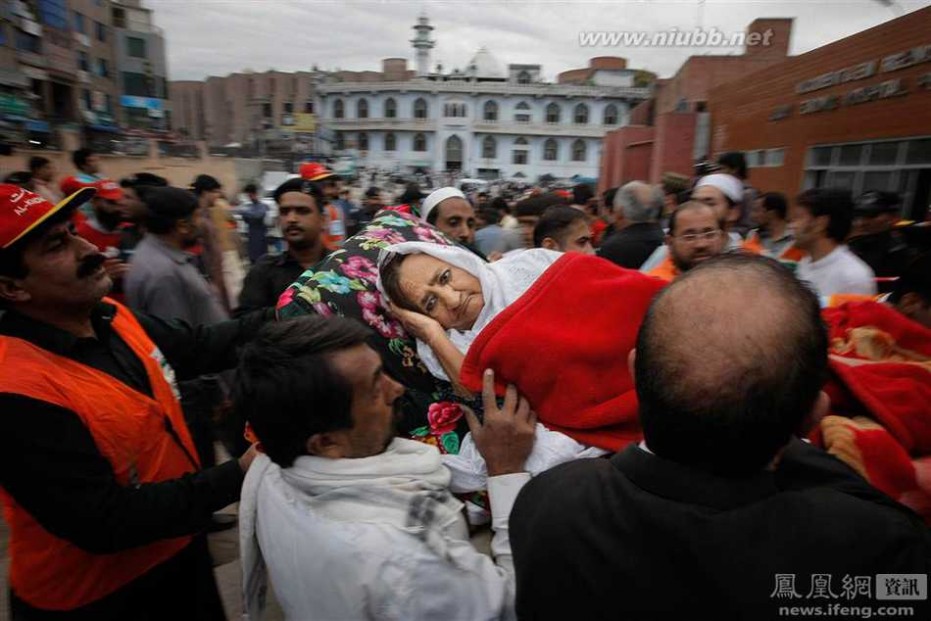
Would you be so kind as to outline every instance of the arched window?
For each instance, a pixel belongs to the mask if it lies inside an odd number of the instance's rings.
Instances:
[[[517,80],[518,84],[531,84],[531,76],[529,72],[525,71],[521,71],[517,76]]]
[[[461,118],[465,117],[467,112],[465,103],[444,103],[443,113],[444,117]]]
[[[363,119],[368,118],[369,107],[367,99],[362,98],[357,101],[356,108],[356,114],[357,118]]]
[[[603,125],[616,125],[618,122],[618,109],[614,104],[610,104],[605,107],[603,114]]]
[[[341,152],[345,147],[344,136],[342,132],[335,132],[335,140],[334,149]]]
[[[512,163],[522,165],[529,163],[529,146],[527,140],[522,137],[515,139],[512,155]]]
[[[384,118],[397,118],[397,106],[396,101],[392,98],[388,98],[384,103]]]
[[[485,121],[496,122],[498,119],[498,104],[494,101],[490,100],[485,102],[483,112],[483,120]]]
[[[552,139],[547,139],[544,144],[544,150],[543,159],[547,161],[556,161],[558,158],[558,144],[556,140]]]
[[[589,110],[587,105],[580,103],[574,109],[574,123],[583,125],[588,123],[589,114]]]
[[[361,151],[368,151],[369,147],[369,142],[367,133],[360,132],[357,139],[358,149]]]
[[[418,98],[413,104],[413,117],[416,119],[424,119],[428,118],[428,109],[427,102],[422,98]]]
[[[585,142],[581,139],[578,139],[573,142],[572,149],[572,161],[582,162],[586,161],[587,150]]]
[[[427,150],[427,143],[425,135],[421,133],[414,134],[413,143],[413,151],[418,152],[423,152]]]
[[[561,113],[559,105],[555,103],[549,103],[546,108],[546,123],[551,124],[558,124],[561,119]]]
[[[482,146],[482,157],[485,159],[495,159],[497,156],[497,144],[495,138],[491,136],[488,136],[483,139]]]
[[[344,119],[344,104],[342,99],[336,99],[333,103],[333,115],[335,119]]]
[[[394,133],[388,132],[385,137],[385,151],[391,152],[396,151],[396,138]]]
[[[531,109],[529,104],[525,102],[521,102],[516,105],[515,110],[515,121],[519,123],[529,123],[531,120]]]

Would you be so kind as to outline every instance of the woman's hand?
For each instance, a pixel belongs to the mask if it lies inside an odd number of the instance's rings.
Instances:
[[[404,309],[386,300],[387,310],[398,320],[409,334],[429,345],[438,334],[445,336],[445,331],[441,325],[435,319],[423,314]]]

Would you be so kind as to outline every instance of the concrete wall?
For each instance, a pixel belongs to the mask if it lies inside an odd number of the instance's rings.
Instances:
[[[663,173],[670,172],[691,176],[693,169],[693,159],[692,148],[695,138],[695,132],[698,113],[669,113],[657,115],[655,127],[656,129],[654,147],[651,159],[650,173],[643,179],[648,179],[652,183],[658,183]]]
[[[604,138],[597,192],[602,192],[610,188],[619,186],[629,181],[638,180],[649,180],[655,140],[655,128],[644,126],[629,126],[611,132]]]

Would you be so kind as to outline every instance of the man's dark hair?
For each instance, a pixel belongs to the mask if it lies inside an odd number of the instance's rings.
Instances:
[[[254,194],[258,192],[258,189],[255,183],[250,183],[246,185],[245,185],[243,189],[243,193],[248,194]]]
[[[500,213],[504,213],[506,214],[510,213],[510,208],[508,204],[508,200],[502,196],[497,196],[490,201],[490,207]]]
[[[848,190],[833,188],[814,188],[802,192],[796,199],[797,204],[807,209],[813,217],[827,216],[829,220],[826,232],[828,237],[839,243],[844,243],[852,227],[854,205],[851,194]]]
[[[554,206],[546,209],[534,227],[533,238],[534,247],[541,247],[544,239],[548,237],[556,240],[559,245],[564,244],[570,227],[579,221],[588,221],[588,216],[584,212],[574,207]]]
[[[788,205],[786,197],[784,194],[777,192],[767,192],[760,195],[761,205],[766,211],[775,212],[781,220],[785,220],[787,216],[787,209]]]
[[[28,166],[30,173],[35,174],[39,170],[45,166],[51,163],[51,162],[48,158],[40,156],[31,156],[28,162]]]
[[[587,205],[588,201],[595,196],[595,192],[589,184],[577,184],[572,189],[572,198],[573,204],[580,205]]]
[[[145,191],[141,193],[140,198],[146,206],[145,225],[148,232],[157,235],[164,235],[170,233],[179,221],[189,218],[199,206],[196,196],[189,191],[172,187],[147,187]]]
[[[709,259],[672,282],[651,304],[638,335],[634,373],[641,421],[648,449],[663,458],[725,476],[743,476],[763,469],[798,430],[815,404],[827,374],[828,340],[816,295],[786,268],[773,259],[742,253],[728,253]],[[729,284],[758,287],[761,299],[753,312],[743,313],[738,296],[732,292],[716,295]],[[733,338],[732,328],[721,323],[728,319],[746,323],[739,339]]]
[[[695,201],[687,201],[675,207],[677,208],[672,211],[669,217],[668,228],[669,235],[675,235],[677,219],[679,213],[688,210],[704,208],[710,210],[714,215],[714,209],[706,204]],[[725,230],[726,223],[723,219],[717,221],[719,227],[722,231]]]
[[[120,186],[124,188],[137,189],[144,187],[165,187],[169,186],[168,180],[163,177],[147,172],[141,172],[125,177],[120,180]]]
[[[602,195],[602,200],[604,205],[609,211],[613,211],[614,207],[614,203],[615,197],[620,187],[614,187],[606,190]]]
[[[477,215],[489,225],[494,225],[500,223],[500,215],[498,211],[493,208],[489,207],[485,207],[480,209]]]
[[[365,343],[372,332],[355,320],[336,317],[328,318],[312,315],[267,324],[243,350],[231,394],[236,419],[248,421],[269,458],[283,468],[290,467],[296,458],[306,454],[306,444],[309,438],[318,433],[353,428],[352,412],[353,387],[332,365],[328,355]]]
[[[33,174],[29,171],[14,171],[5,176],[2,183],[16,185],[22,187],[24,187],[31,183]]]
[[[927,251],[911,260],[906,266],[896,282],[895,287],[887,300],[892,304],[898,304],[907,293],[915,293],[927,304],[931,305],[931,251]]]
[[[219,190],[222,186],[216,178],[205,174],[199,174],[192,183],[191,188],[195,195],[199,196],[205,192],[210,191]]]
[[[515,217],[530,216],[540,217],[547,208],[554,206],[568,206],[568,199],[551,192],[542,195],[532,196],[518,202],[515,206],[514,213]]]
[[[95,155],[94,151],[88,148],[82,148],[72,152],[72,163],[77,169],[82,170],[91,156]]]
[[[277,187],[273,194],[273,198],[276,204],[280,205],[282,196],[287,193],[292,192],[296,192],[311,196],[314,200],[317,211],[322,214],[326,203],[326,199],[321,186],[317,183],[296,177],[285,181]]]
[[[382,286],[386,296],[391,302],[399,307],[413,312],[422,313],[422,310],[412,301],[407,298],[401,287],[400,272],[401,266],[409,255],[395,252],[390,252],[381,263],[379,267],[380,275]]]
[[[741,179],[747,179],[747,164],[746,159],[743,153],[738,151],[733,151],[731,152],[725,152],[718,157],[717,162],[719,166],[726,166],[734,170],[737,177]]]

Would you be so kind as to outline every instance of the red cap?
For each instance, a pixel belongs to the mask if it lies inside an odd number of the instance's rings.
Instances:
[[[0,248],[7,248],[21,239],[40,224],[65,207],[77,206],[85,202],[93,196],[95,192],[93,188],[87,187],[80,189],[57,204],[53,204],[38,195],[12,184],[0,184]]]
[[[97,191],[96,196],[103,199],[116,201],[121,200],[124,196],[123,190],[119,184],[109,179],[103,179],[88,187],[94,187]]]
[[[60,183],[60,190],[64,196],[69,196],[85,187],[93,187],[92,185],[81,181],[76,176],[70,176],[62,179]]]
[[[325,167],[324,165],[317,162],[308,162],[301,164],[299,170],[300,178],[311,181],[318,181],[329,178],[335,177],[335,173]]]

